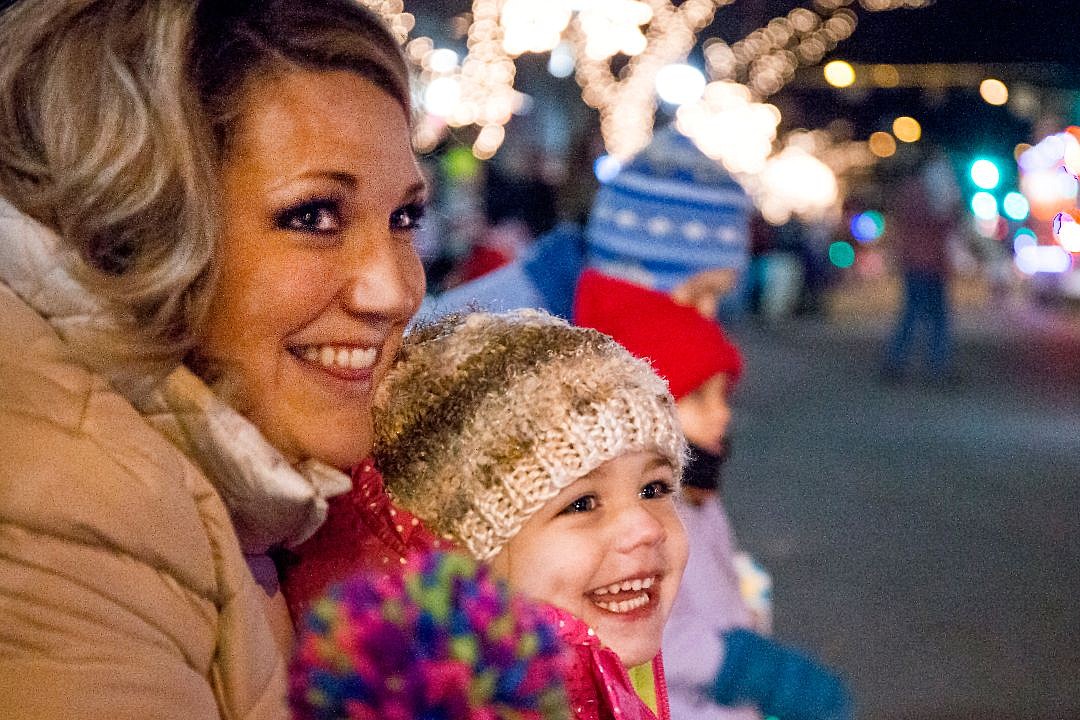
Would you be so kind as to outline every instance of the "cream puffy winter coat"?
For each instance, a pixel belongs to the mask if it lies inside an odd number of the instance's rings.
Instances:
[[[7,720],[33,718],[286,719],[284,663],[270,632],[260,590],[243,555],[308,537],[325,517],[325,497],[349,488],[345,476],[316,464],[302,473],[290,468],[244,419],[218,402],[205,386],[181,368],[138,410],[111,379],[92,373],[74,358],[87,333],[107,331],[108,322],[95,303],[63,270],[56,237],[0,199],[0,715]]]

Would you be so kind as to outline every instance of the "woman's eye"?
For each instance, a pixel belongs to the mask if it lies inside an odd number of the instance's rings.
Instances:
[[[405,205],[393,211],[390,216],[389,221],[389,227],[393,230],[409,231],[419,229],[426,210],[424,203],[420,202],[414,202]]]
[[[277,226],[282,229],[319,234],[332,233],[340,229],[342,224],[342,217],[339,203],[332,200],[315,200],[289,208],[278,215],[276,222]]]
[[[642,489],[640,494],[643,499],[653,499],[667,496],[673,493],[674,489],[672,483],[666,480],[656,480],[645,485]]]
[[[560,512],[560,514],[570,514],[588,512],[596,509],[598,503],[594,495],[586,495],[576,499]]]

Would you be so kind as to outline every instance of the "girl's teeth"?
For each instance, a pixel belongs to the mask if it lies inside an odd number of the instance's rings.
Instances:
[[[333,368],[357,370],[366,369],[373,365],[377,356],[377,350],[373,348],[355,348],[324,345],[325,346],[308,346],[304,348],[301,354],[306,361],[318,364],[328,368]]]
[[[593,594],[598,596],[623,592],[646,590],[652,587],[656,578],[651,576],[647,578],[639,578],[631,580],[625,580],[593,591]]]
[[[640,596],[617,602],[594,601],[596,605],[610,612],[621,614],[626,613],[644,606],[649,602],[649,595],[643,592]]]

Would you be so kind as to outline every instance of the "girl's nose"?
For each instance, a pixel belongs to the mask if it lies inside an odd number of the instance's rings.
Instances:
[[[645,501],[640,501],[621,511],[616,523],[615,532],[615,547],[622,552],[629,552],[638,548],[654,546],[666,540],[667,532],[663,523],[656,513],[659,509],[655,510],[645,506]]]

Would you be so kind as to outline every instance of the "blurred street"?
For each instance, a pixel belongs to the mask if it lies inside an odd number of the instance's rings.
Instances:
[[[956,328],[960,381],[953,387],[933,387],[916,372],[905,383],[883,384],[878,375],[882,346],[891,328],[896,289],[885,282],[850,288],[834,298],[828,318],[788,319],[770,326],[749,318],[730,327],[746,354],[748,371],[736,394],[734,453],[725,473],[725,495],[740,543],[773,573],[776,636],[816,652],[842,670],[853,686],[861,720],[1051,719],[1080,717],[1080,533],[1080,310],[1046,310],[1016,299],[997,306],[977,284],[960,289]]]

